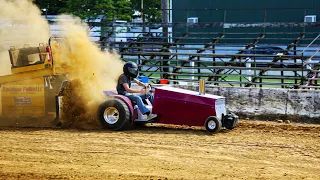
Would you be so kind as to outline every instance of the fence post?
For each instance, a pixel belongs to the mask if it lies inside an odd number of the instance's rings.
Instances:
[[[250,76],[247,76],[248,81],[251,82],[252,78],[251,80],[251,69],[247,69],[246,74]],[[247,60],[246,65],[247,68],[251,68],[251,62],[248,62],[252,59],[250,58],[245,59]]]
[[[198,69],[198,80],[202,79],[201,78],[201,70],[200,66],[201,68],[200,57],[199,55],[197,59],[198,59],[197,65]]]
[[[267,17],[267,11],[268,10],[264,9],[264,23],[266,23]],[[266,28],[264,25],[263,30],[263,31],[265,35]]]
[[[186,14],[187,18],[186,16],[186,23],[189,17],[189,10],[188,8]],[[186,34],[188,31],[188,24],[186,27]]]
[[[300,83],[301,86],[305,85],[304,84],[304,59],[301,58],[301,69],[302,73]]]
[[[195,72],[194,67],[195,63],[196,62],[192,61],[190,62],[190,66],[192,69],[191,68],[189,72],[193,75],[190,76],[190,80],[193,81],[194,80],[194,74]],[[195,83],[191,82],[191,85],[195,85],[193,84]]]
[[[297,54],[297,45],[295,42],[294,47],[294,57],[295,55],[294,60],[294,64],[298,63],[297,62],[296,56]],[[298,75],[297,71],[294,71],[295,77],[295,84],[299,83],[298,82],[298,79],[296,78]],[[298,89],[299,88],[295,85],[294,89]]]
[[[281,81],[281,88],[284,88],[284,84],[283,86],[284,82],[284,78],[283,80],[284,72],[285,71],[281,70],[281,78],[282,76]],[[280,67],[283,68],[284,68],[283,61],[283,59],[281,59],[280,62],[281,63]]]
[[[144,5],[143,0],[141,0],[141,16],[143,25],[142,30],[143,34],[145,31],[145,19],[144,12],[145,14],[144,9]]]
[[[240,76],[240,87],[242,87],[242,70],[240,68],[240,74],[239,72]],[[241,62],[242,58],[240,56],[239,60],[239,64],[241,67]]]
[[[224,23],[223,21],[224,25],[226,23],[226,19],[227,13],[226,9],[224,9]],[[223,32],[225,35],[225,29],[227,28],[223,28]]]

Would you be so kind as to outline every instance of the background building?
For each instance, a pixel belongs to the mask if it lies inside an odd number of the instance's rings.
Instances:
[[[174,37],[178,37],[187,32],[198,33],[197,37],[202,36],[204,42],[209,42],[210,38],[218,36],[213,33],[223,33],[227,35],[225,39],[220,42],[233,43],[243,42],[247,43],[251,42],[251,38],[257,38],[260,33],[267,33],[268,35],[265,40],[262,40],[261,43],[283,44],[292,43],[291,39],[298,37],[300,33],[307,33],[305,38],[310,42],[309,38],[316,37],[320,31],[319,24],[317,23],[318,28],[310,27],[315,25],[314,23],[319,22],[320,14],[320,0],[270,0],[266,1],[248,0],[240,0],[236,1],[232,0],[173,0],[172,5],[173,10],[172,17],[172,21],[175,23],[180,22],[209,23],[216,23],[209,26],[217,28],[173,28]],[[259,23],[273,23],[271,27],[245,27],[249,24],[254,25]],[[238,24],[242,24],[243,28],[231,28],[229,24],[233,25]],[[303,23],[305,22],[315,22],[303,27],[297,23]],[[188,41],[192,41],[191,37]],[[241,36],[236,33],[241,33]],[[246,36],[242,33],[247,33]],[[241,39],[234,39],[238,37]]]

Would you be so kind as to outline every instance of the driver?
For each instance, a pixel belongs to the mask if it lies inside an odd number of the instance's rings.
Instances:
[[[157,115],[155,114],[151,114],[148,108],[144,104],[142,99],[148,99],[153,104],[154,97],[151,95],[147,98],[146,91],[146,87],[147,89],[148,85],[143,83],[136,79],[136,78],[138,74],[138,67],[136,63],[132,62],[128,62],[124,64],[123,68],[123,72],[124,73],[119,76],[117,86],[117,90],[118,94],[123,95],[127,97],[133,102],[137,103],[139,109],[142,114],[147,115],[148,115],[147,120],[157,117]],[[140,90],[136,90],[131,88],[131,81],[132,81],[136,82],[139,86],[145,87]],[[134,93],[140,93],[138,94],[132,94]]]

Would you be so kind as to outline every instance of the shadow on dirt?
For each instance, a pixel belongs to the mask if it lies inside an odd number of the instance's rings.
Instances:
[[[89,133],[87,132],[102,133],[113,133],[136,134],[184,134],[204,136],[213,136],[216,134],[211,134],[206,131],[203,127],[193,127],[185,126],[169,125],[159,124],[153,123],[155,124],[141,124],[135,125],[129,129],[121,131],[114,131],[109,129],[105,129],[101,127],[89,128],[85,126],[81,128],[77,127],[64,127],[46,128],[24,127],[0,127],[0,131],[16,132],[26,132],[47,131],[54,130],[58,131],[81,132]],[[253,130],[267,132],[279,132],[298,131],[312,133],[320,133],[320,126],[315,125],[293,124],[288,124],[278,123],[259,121],[241,121],[235,129],[231,130],[225,129],[221,129],[217,134],[226,134],[231,133],[234,131],[249,131]]]
[[[221,129],[218,133],[214,133],[212,134],[207,132],[204,128],[200,127],[179,126],[173,125],[151,124],[144,125],[140,124],[139,125],[135,125],[131,128],[126,130],[118,131],[114,131],[109,129],[97,128],[93,129],[79,128],[69,128],[71,127],[66,128],[60,127],[50,128],[46,128],[38,127],[40,128],[30,127],[20,127],[16,128],[10,127],[1,127],[0,129],[0,133],[1,131],[20,132],[32,132],[53,130],[58,131],[80,132],[84,132],[86,133],[90,132],[99,133],[114,133],[135,134],[176,134],[174,135],[180,134],[184,134],[206,136],[210,136],[221,133],[225,134],[226,133],[231,133],[229,132],[233,130],[223,129]]]
[[[231,131],[226,129],[222,129],[217,133],[208,133],[204,128],[200,127],[181,126],[173,125],[154,124],[150,125],[149,124],[147,125],[140,125],[134,127],[134,128],[121,132],[127,133],[131,133],[135,134],[135,133],[154,134],[190,134],[206,136],[207,135],[213,135],[221,133],[227,133]]]

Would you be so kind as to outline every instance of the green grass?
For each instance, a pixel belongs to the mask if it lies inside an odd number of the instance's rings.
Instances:
[[[223,81],[221,76],[218,80],[223,83],[219,83],[219,86],[233,86],[229,84],[226,82],[240,82],[240,75],[236,76],[226,76],[226,77]],[[262,83],[281,83],[281,79],[262,79]],[[282,88],[282,86],[280,85],[262,85],[262,87],[269,88]],[[291,79],[284,79],[284,82],[282,83],[286,83],[295,84],[295,80]],[[149,77],[158,79],[160,78],[160,74],[153,74]],[[188,79],[191,77],[189,76],[177,76],[177,79]],[[246,82],[247,80],[243,75],[242,78],[242,82]],[[240,84],[234,84],[232,85],[236,87],[241,87]],[[260,85],[254,85],[251,87],[260,87]],[[203,79],[207,80],[207,77],[201,77],[201,79]],[[148,76],[152,73],[148,73],[150,72],[144,74]],[[259,83],[260,81],[259,79],[255,82]],[[246,84],[242,84],[243,87]],[[300,82],[298,79],[298,83]],[[197,77],[194,78],[197,79]],[[286,86],[285,84],[284,86]]]
[[[219,77],[219,79],[218,81],[223,83],[219,83],[219,86],[230,86],[241,87],[241,85],[239,84],[234,84],[230,85],[227,81],[240,82],[240,77],[242,77],[242,81],[243,83],[247,81],[247,80],[244,74],[243,76],[237,75],[226,75],[226,77],[224,76]],[[262,83],[281,83],[281,79],[271,79],[263,78],[262,81]],[[156,72],[154,72],[154,74],[151,72],[143,72],[144,74],[148,76],[151,74],[153,74],[149,77],[158,79],[161,77],[160,74],[156,74],[160,71]],[[282,86],[280,85],[262,85],[262,87],[271,88],[282,88]],[[177,80],[182,79],[190,79],[190,76],[182,75],[177,75]],[[286,83],[295,84],[295,80],[293,79],[284,79],[284,82],[282,83]],[[176,62],[172,61],[170,62],[170,66],[175,66],[177,65]],[[211,61],[210,63],[203,63],[208,66],[212,66],[213,65]],[[207,77],[201,77],[201,79],[203,79],[207,80],[209,78]],[[224,65],[223,63],[217,64],[219,63],[215,64],[218,66],[219,65],[223,66]],[[260,79],[257,79],[255,83],[260,83]],[[254,85],[251,87],[260,87],[260,85],[259,84],[258,85]],[[207,73],[200,73],[208,76],[209,72]],[[189,72],[182,72],[182,74],[186,74]],[[195,79],[198,79],[197,75],[196,77],[195,75]],[[255,73],[253,69],[252,73]],[[301,80],[296,81],[299,83],[300,81]],[[243,87],[246,84],[242,84]],[[177,64],[180,65],[181,63]],[[194,71],[197,72],[197,70]]]

